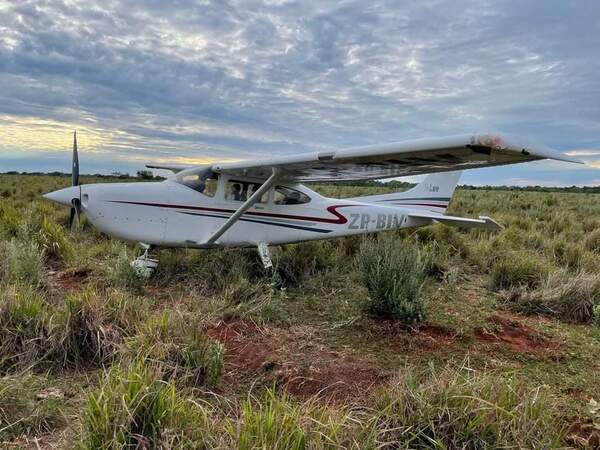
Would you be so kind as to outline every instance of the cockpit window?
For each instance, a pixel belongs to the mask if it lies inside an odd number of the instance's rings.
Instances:
[[[308,203],[312,200],[307,195],[299,191],[286,186],[276,186],[275,189],[274,199],[274,203],[278,205],[295,205]]]
[[[216,174],[209,170],[203,170],[201,171],[190,172],[186,171],[181,173],[176,177],[176,181],[209,197],[214,197],[217,190],[218,182],[218,178]]]

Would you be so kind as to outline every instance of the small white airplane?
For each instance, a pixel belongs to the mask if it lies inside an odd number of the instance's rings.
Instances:
[[[382,231],[391,229],[427,226],[435,222],[461,227],[501,228],[493,219],[483,216],[476,219],[445,215],[462,170],[546,159],[580,163],[575,159],[542,145],[530,143],[501,134],[478,134],[416,140],[326,152],[304,153],[295,155],[198,166],[170,165],[147,165],[148,169],[170,169],[174,174],[162,182],[79,184],[79,162],[75,133],[73,148],[72,186],[43,195],[47,199],[71,207],[71,222],[83,212],[100,231],[123,240],[141,243],[146,252],[131,264],[142,273],[149,276],[159,263],[148,256],[148,249],[155,247],[211,248],[216,247],[257,247],[265,267],[272,267],[268,246]],[[305,182],[329,182],[389,178],[418,174],[431,174],[411,189],[403,192],[343,199],[327,198],[301,184]]]

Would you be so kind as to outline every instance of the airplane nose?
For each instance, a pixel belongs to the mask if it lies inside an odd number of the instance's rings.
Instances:
[[[80,186],[72,186],[74,187],[69,187],[48,193],[42,196],[45,198],[54,202],[67,206],[71,206],[72,199],[76,198],[79,199],[80,197]]]

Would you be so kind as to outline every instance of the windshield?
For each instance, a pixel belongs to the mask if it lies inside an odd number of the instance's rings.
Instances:
[[[209,169],[198,169],[191,171],[183,171],[175,177],[175,181],[207,196],[214,197],[218,184],[218,175],[213,172]]]

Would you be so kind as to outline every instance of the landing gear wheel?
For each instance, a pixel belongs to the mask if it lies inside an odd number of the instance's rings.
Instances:
[[[158,259],[154,259],[149,256],[149,251],[151,250],[151,246],[147,244],[141,243],[140,244],[144,249],[144,253],[140,256],[131,262],[131,265],[134,269],[138,275],[144,278],[150,278],[158,266]]]

